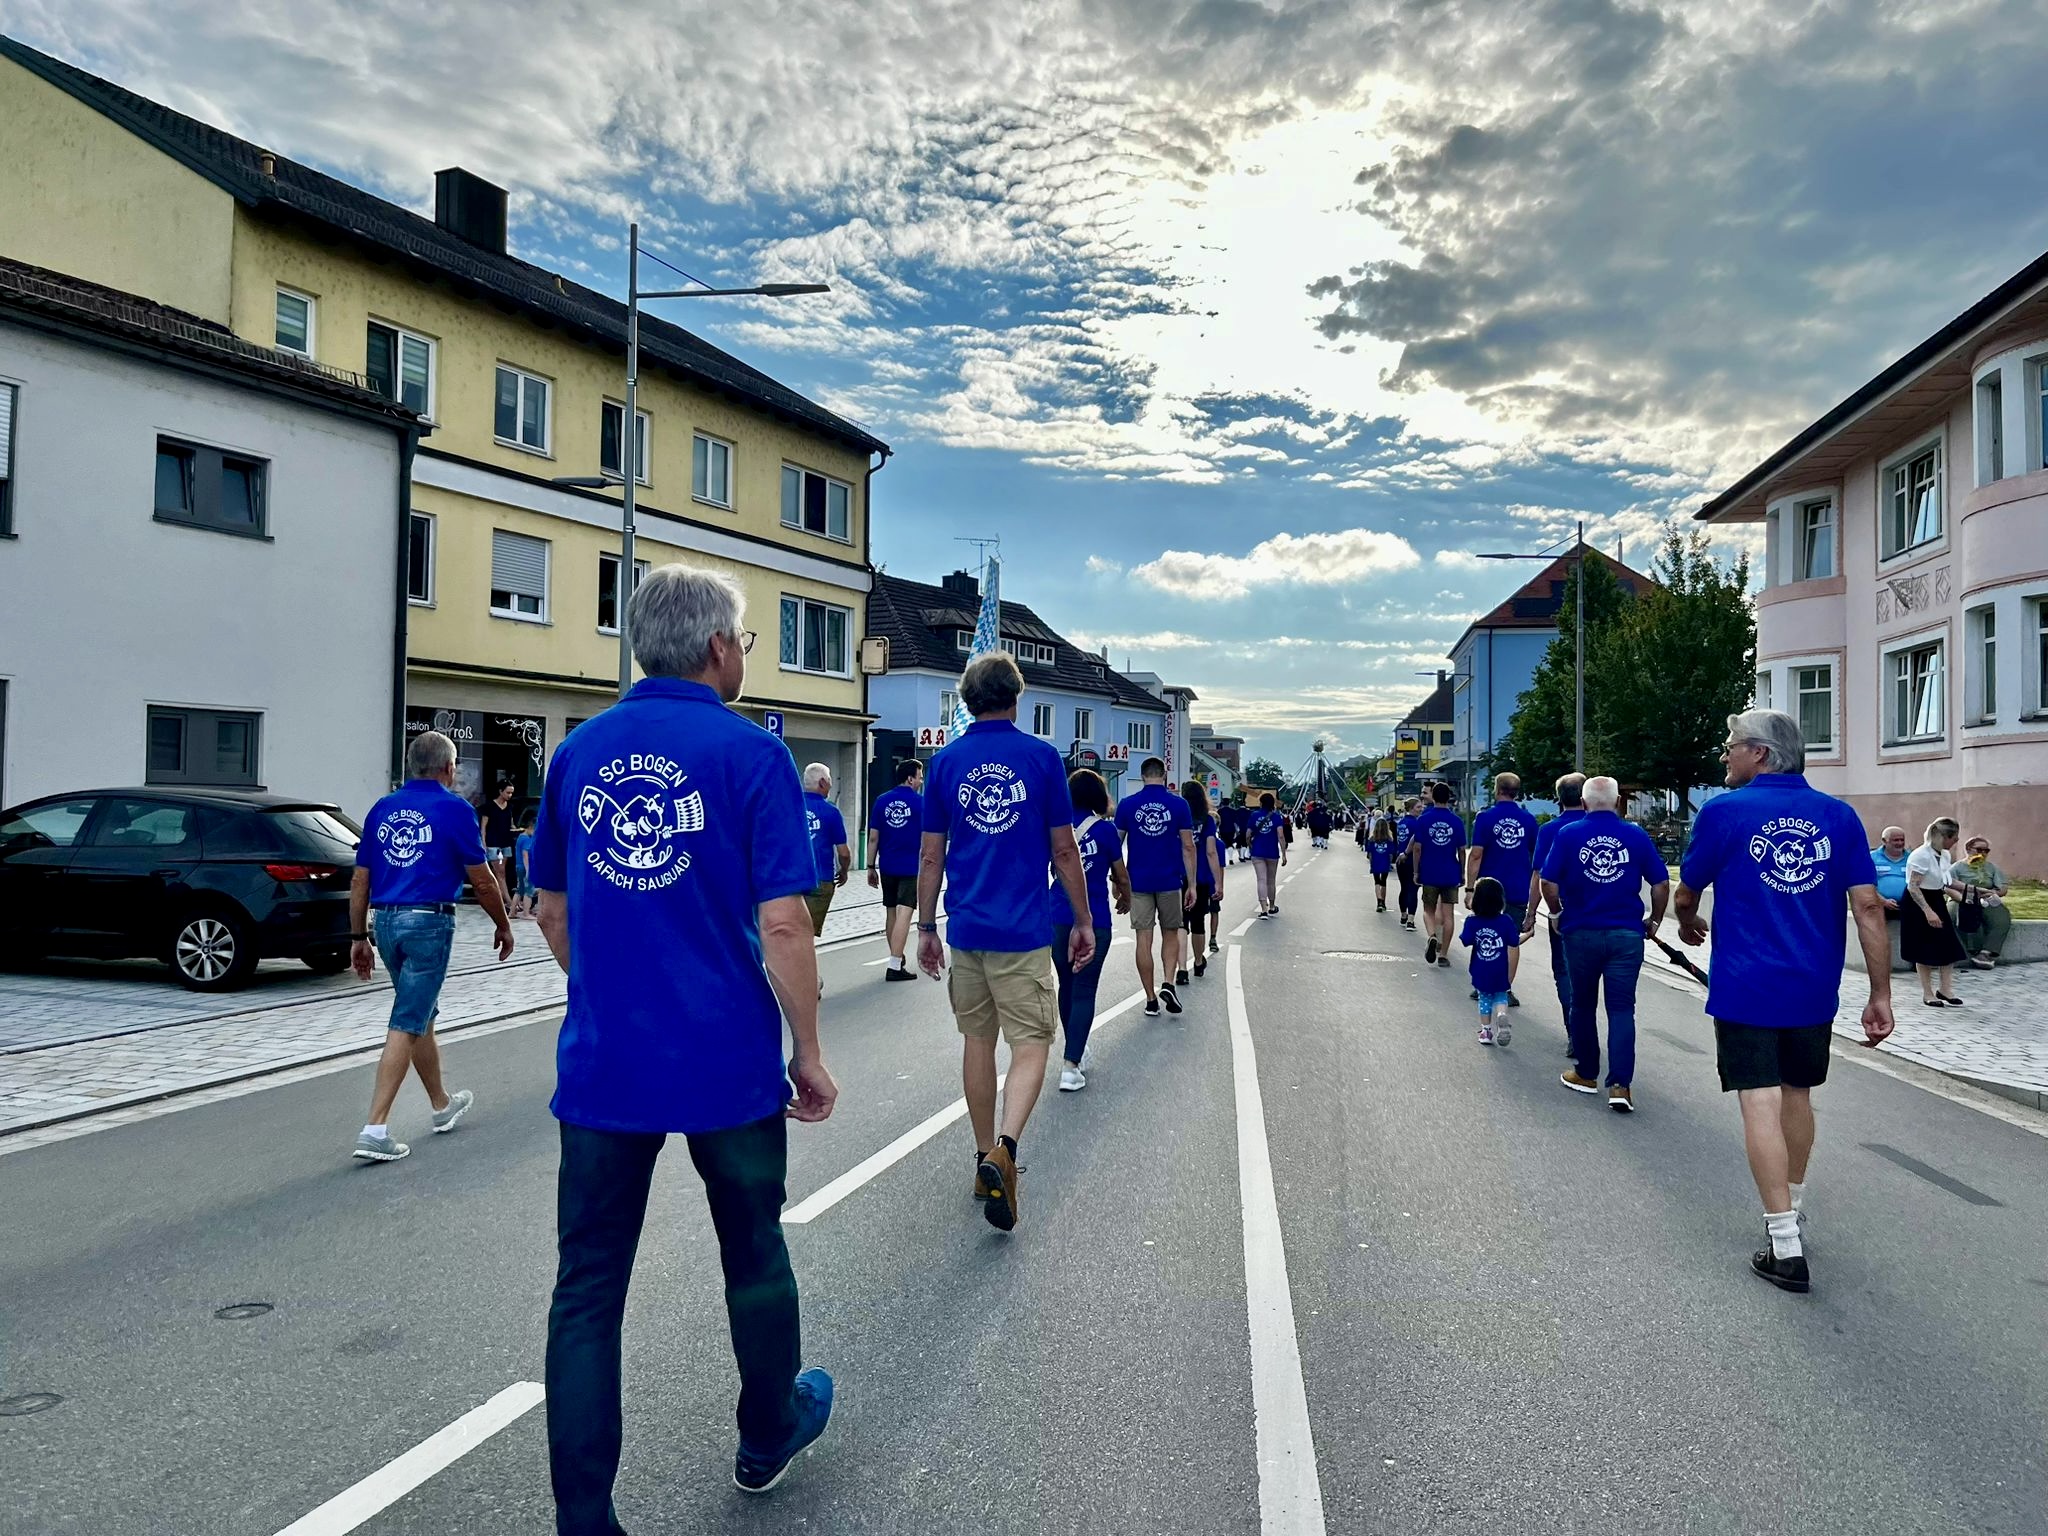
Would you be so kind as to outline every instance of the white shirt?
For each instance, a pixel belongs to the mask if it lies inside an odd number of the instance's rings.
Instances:
[[[1949,885],[1953,858],[1948,852],[1936,849],[1930,844],[1923,844],[1912,852],[1907,861],[1908,885],[1929,892],[1941,892]]]

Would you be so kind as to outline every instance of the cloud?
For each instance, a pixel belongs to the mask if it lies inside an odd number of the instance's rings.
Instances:
[[[1091,553],[1084,561],[1084,568],[1089,574],[1104,575],[1120,575],[1124,568],[1121,563]]]
[[[1279,534],[1261,542],[1242,556],[1171,549],[1133,569],[1132,574],[1155,588],[1199,599],[1245,597],[1255,588],[1288,584],[1319,586],[1345,585],[1376,575],[1412,568],[1420,562],[1415,549],[1401,536],[1365,529],[1350,529],[1335,533]]]
[[[1435,553],[1432,559],[1436,566],[1450,570],[1473,571],[1484,569],[1494,563],[1483,560],[1474,552],[1458,549],[1445,549]]]

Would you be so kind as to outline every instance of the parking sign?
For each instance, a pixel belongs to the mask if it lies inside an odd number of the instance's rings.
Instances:
[[[766,730],[780,739],[784,737],[784,715],[778,711],[764,711],[763,724]]]

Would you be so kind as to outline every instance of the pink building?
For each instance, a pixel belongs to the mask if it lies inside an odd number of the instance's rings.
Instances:
[[[2048,875],[2048,256],[2043,256],[1849,396],[1695,514],[1711,523],[1765,522],[1765,584],[1758,596],[1758,702],[1794,714],[1805,730],[1810,781],[1853,802],[1874,839],[1886,823],[1904,826],[1914,844],[1935,815],[1957,815],[1966,834],[1989,834],[1997,863],[2016,875]]]

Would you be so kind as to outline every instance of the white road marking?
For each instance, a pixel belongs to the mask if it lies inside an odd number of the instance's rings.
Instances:
[[[1326,1530],[1312,1430],[1310,1423],[1254,1051],[1243,990],[1241,945],[1228,952],[1227,991],[1235,1090],[1239,1169],[1262,1536],[1318,1536]]]
[[[935,1113],[784,1212],[783,1225],[805,1225],[840,1202],[968,1113],[964,1097]],[[1098,1013],[1094,1026],[1095,1031],[1143,1001],[1143,991],[1133,993],[1106,1011]],[[1006,1081],[1007,1073],[997,1079],[998,1092]]]
[[[1258,919],[1258,915],[1256,911],[1252,915],[1244,920],[1231,931],[1229,936],[1233,939],[1242,939]]]
[[[546,1393],[539,1382],[514,1383],[402,1455],[279,1532],[277,1536],[346,1536],[542,1402]]]

